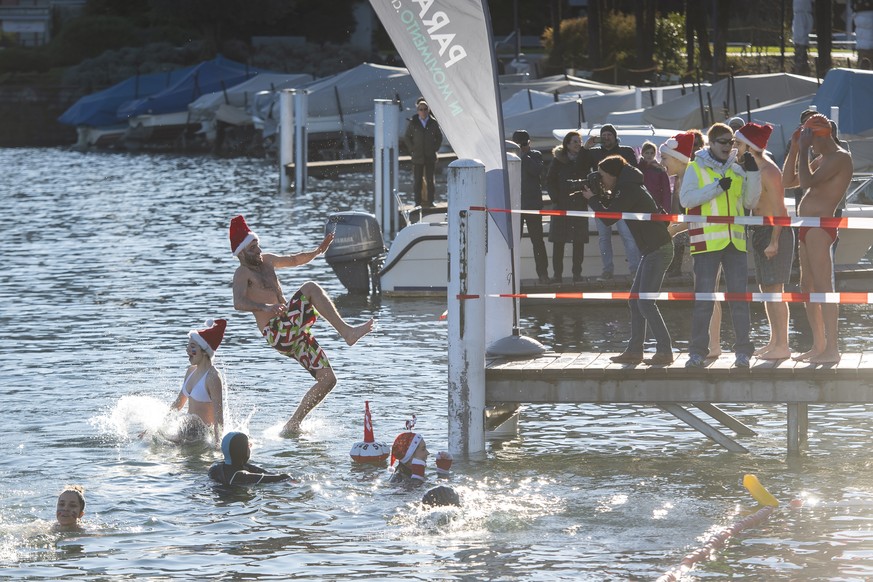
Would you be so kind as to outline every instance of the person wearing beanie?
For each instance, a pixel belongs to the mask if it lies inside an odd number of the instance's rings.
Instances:
[[[588,185],[583,186],[582,192],[592,210],[606,212],[657,214],[660,208],[644,185],[644,176],[640,170],[630,165],[623,157],[616,155],[605,158],[598,165],[601,192],[596,192]],[[665,221],[633,220],[627,224],[642,255],[630,290],[632,294],[660,292],[665,272],[673,257],[673,245]],[[644,361],[650,365],[667,365],[673,363],[672,340],[663,318],[654,299],[629,299],[631,336],[623,353],[610,358],[614,363],[637,364],[643,361],[643,350],[648,328],[657,342],[657,350],[654,356]],[[603,219],[609,227],[615,219]]]
[[[272,483],[289,480],[293,480],[291,476],[285,473],[277,474],[269,473],[264,469],[249,462],[251,450],[251,446],[247,435],[241,432],[228,432],[221,441],[221,447],[224,458],[223,462],[216,462],[209,468],[208,473],[210,478],[224,485],[247,485],[265,483]]]
[[[520,146],[519,156],[521,160],[521,208],[525,210],[539,210],[543,209],[542,186],[542,179],[544,164],[542,154],[539,150],[531,149],[529,132],[522,130],[516,130],[512,136],[512,140]],[[526,225],[533,251],[535,266],[539,283],[544,284],[549,283],[548,272],[548,258],[543,235],[542,215],[538,214],[521,214],[521,221]]]
[[[760,171],[752,155],[748,153],[738,162],[733,133],[727,125],[717,122],[707,131],[709,147],[699,152],[686,170],[680,190],[680,201],[688,214],[706,217],[738,217],[757,205],[761,189]],[[723,270],[728,293],[747,293],[748,264],[744,226],[735,223],[702,222],[688,224],[693,263],[695,293],[708,294],[715,292],[719,270]],[[713,301],[703,298],[694,301],[691,324],[692,331],[686,368],[703,368],[709,355],[710,325],[713,309]],[[749,368],[754,349],[750,336],[751,319],[749,303],[745,301],[730,301],[730,309],[735,338],[735,367]]]
[[[315,379],[315,383],[303,397],[297,408],[282,429],[282,435],[299,434],[301,424],[306,415],[322,401],[336,384],[336,377],[326,354],[310,331],[319,314],[338,332],[347,345],[351,346],[374,328],[375,320],[371,319],[354,327],[341,317],[334,304],[323,288],[313,281],[304,282],[289,300],[285,297],[276,273],[277,269],[296,267],[307,264],[326,251],[335,236],[329,232],[315,250],[289,255],[278,255],[263,253],[259,245],[259,239],[250,229],[241,215],[231,220],[229,235],[232,253],[240,260],[233,279],[233,297],[235,310],[253,312],[258,327],[268,344],[282,354],[297,361]]]
[[[829,120],[823,115],[817,113],[810,116],[792,135],[788,154],[783,166],[783,183],[785,187],[799,186],[804,192],[797,211],[799,217],[833,217],[845,194],[853,174],[852,155],[834,141]],[[800,262],[800,286],[803,293],[822,293],[833,292],[833,271],[832,248],[837,236],[837,228],[800,226],[798,230],[798,250]],[[813,336],[813,344],[810,350],[793,358],[799,361],[806,361],[816,364],[834,363],[839,361],[838,328],[839,305],[831,303],[816,303],[806,302],[806,310]],[[820,157],[814,162],[811,158],[811,149]]]
[[[211,429],[215,445],[220,442],[223,424],[223,383],[222,376],[213,364],[213,357],[223,339],[227,323],[225,319],[207,320],[203,329],[191,330],[188,334],[189,339],[186,350],[190,366],[186,371],[179,394],[171,406],[172,409],[179,410],[188,402],[188,416],[179,435],[179,440],[194,440],[205,437],[204,432]]]
[[[756,277],[761,293],[783,293],[785,284],[789,283],[794,251],[794,231],[789,227],[762,225],[750,226],[746,229],[755,265]],[[759,216],[788,216],[781,170],[766,153],[766,147],[772,130],[772,126],[747,123],[736,132],[738,155],[743,157],[747,151],[752,155],[761,172],[762,189],[760,199],[751,214]],[[754,355],[761,359],[778,360],[789,358],[791,354],[788,343],[789,308],[787,303],[780,301],[764,303],[770,329],[770,337],[767,345],[755,351]]]
[[[615,127],[610,124],[605,124],[600,129],[598,140],[592,136],[585,142],[585,148],[590,151],[591,172],[597,170],[599,162],[609,156],[620,155],[633,167],[639,166],[636,154],[632,147],[620,145]],[[602,273],[598,280],[611,280],[614,275],[614,253],[612,243],[612,226],[608,225],[601,219],[594,219],[598,232],[599,248],[602,261]],[[621,220],[614,223],[625,247],[628,269],[631,276],[635,275],[640,259],[640,253],[625,220]],[[592,147],[598,143],[600,147]]]
[[[425,475],[426,461],[429,455],[424,438],[421,434],[409,430],[399,434],[395,439],[391,449],[390,465],[394,470],[389,481],[390,483],[417,486],[423,483],[426,479]]]

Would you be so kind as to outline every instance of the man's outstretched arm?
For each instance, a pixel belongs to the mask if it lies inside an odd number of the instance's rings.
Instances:
[[[291,255],[264,255],[265,260],[270,260],[275,268],[285,268],[299,266],[310,262],[318,256],[324,253],[334,239],[334,233],[328,233],[316,249],[312,251],[307,251]]]

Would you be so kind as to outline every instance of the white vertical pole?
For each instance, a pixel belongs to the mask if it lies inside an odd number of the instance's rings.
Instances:
[[[515,153],[509,152],[506,154],[510,191],[511,208],[518,211],[521,207],[521,159]],[[513,257],[515,273],[514,287],[510,287],[511,293],[518,294],[520,291],[521,269],[521,244],[522,222],[520,214],[515,213],[511,215],[513,235],[514,249]],[[519,299],[514,299],[517,314],[520,301]]]
[[[280,182],[280,190],[284,192],[288,191],[290,184],[290,180],[287,171],[287,166],[293,162],[294,158],[293,135],[293,123],[294,113],[292,95],[291,90],[284,90],[280,92],[280,115],[279,138],[279,160]]]
[[[486,198],[485,167],[480,161],[461,159],[449,164],[448,183],[448,238],[449,270],[448,293],[448,440],[450,453],[469,456],[484,456],[485,366],[485,249],[487,233],[487,218],[485,212],[468,210],[473,206],[484,206]]]
[[[840,109],[839,106],[832,106],[830,109],[830,119],[836,123],[838,130],[839,134],[839,113]]]
[[[642,91],[640,87],[635,87],[635,109],[641,109],[642,107]]]
[[[489,236],[486,241],[486,262],[485,266],[486,280],[486,294],[492,295],[513,293],[512,282],[511,260],[512,255],[508,244],[497,226],[494,216],[503,218],[504,214],[497,214],[493,216],[489,214],[488,219]],[[512,300],[496,297],[489,297],[485,300],[487,315],[485,334],[486,347],[501,339],[511,335],[513,324],[513,304]],[[520,178],[517,174],[514,179],[510,174],[510,196],[514,187],[520,193]],[[516,226],[518,222],[517,217],[511,220],[514,230],[513,237],[518,231]]]
[[[307,171],[308,151],[307,132],[308,110],[308,92],[305,90],[292,90],[294,101],[294,141],[295,145],[294,150],[295,154],[294,158],[295,170],[295,192],[298,194],[305,192],[308,173]]]
[[[659,105],[663,104],[663,89],[659,88],[655,90],[655,105]]]
[[[397,207],[395,195],[399,167],[398,148],[399,111],[396,103],[390,100],[380,99],[375,99],[374,167],[375,189],[374,195],[375,209],[374,213],[381,226],[384,240],[391,240],[397,229]]]

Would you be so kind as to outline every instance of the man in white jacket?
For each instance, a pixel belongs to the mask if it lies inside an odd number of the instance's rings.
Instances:
[[[709,148],[699,151],[686,170],[680,190],[680,201],[687,214],[705,217],[724,216],[743,216],[758,203],[761,191],[760,171],[750,153],[743,157],[742,164],[738,163],[734,137],[729,126],[718,122],[709,129],[708,138]],[[748,266],[744,225],[728,223],[702,222],[689,224],[690,245],[694,266],[695,293],[714,293],[719,269],[723,269],[728,293],[747,293]],[[713,300],[695,300],[692,315],[692,334],[686,368],[703,368],[709,349],[709,325],[713,307]],[[735,337],[735,367],[748,368],[754,349],[750,339],[750,315],[749,302],[732,300],[729,304]]]

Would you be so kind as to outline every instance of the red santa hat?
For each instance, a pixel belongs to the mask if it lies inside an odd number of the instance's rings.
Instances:
[[[391,449],[391,454],[390,465],[393,466],[396,461],[403,464],[409,464],[416,450],[423,438],[421,434],[409,431],[399,434],[396,438]]]
[[[229,232],[230,244],[233,255],[237,256],[252,242],[258,239],[257,235],[248,227],[243,216],[239,215],[232,219]]]
[[[223,319],[218,319],[214,321],[210,319],[205,322],[205,328],[200,330],[191,330],[188,334],[189,339],[197,343],[211,358],[223,340],[227,322]]]
[[[768,140],[772,132],[772,127],[769,125],[762,125],[754,123],[747,123],[737,131],[735,135],[736,139],[746,144],[758,152],[763,152],[766,148]]]
[[[694,134],[690,132],[684,132],[675,135],[669,139],[660,146],[660,151],[662,158],[666,155],[673,157],[684,163],[689,163],[693,152],[694,142]]]

